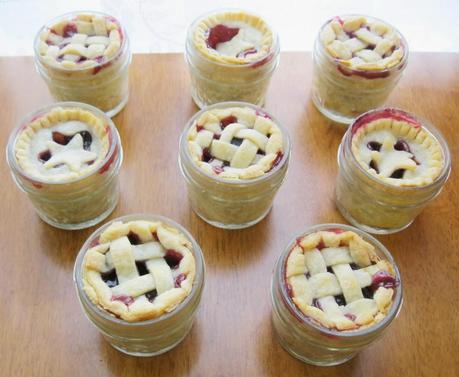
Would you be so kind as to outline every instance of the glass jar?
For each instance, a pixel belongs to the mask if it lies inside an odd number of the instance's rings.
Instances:
[[[194,163],[190,155],[187,143],[187,135],[189,130],[204,112],[214,109],[234,107],[249,107],[266,114],[265,110],[251,104],[240,102],[226,102],[210,106],[197,113],[190,119],[181,135],[179,145],[179,166],[187,185],[189,201],[194,212],[205,221],[214,226],[227,229],[239,229],[249,227],[261,221],[268,213],[271,208],[275,195],[283,182],[287,173],[290,156],[290,141],[286,130],[280,125],[278,121],[269,114],[267,114],[279,127],[282,131],[284,144],[284,153],[281,160],[272,170],[257,178],[248,180],[221,178],[208,174]]]
[[[350,124],[359,115],[369,110],[382,106],[400,79],[407,64],[408,54],[408,44],[399,31],[381,20],[372,17],[364,16],[370,22],[379,21],[391,27],[400,38],[400,44],[403,49],[403,57],[395,66],[381,70],[375,70],[371,71],[354,69],[341,63],[327,52],[321,38],[322,32],[331,20],[327,21],[321,28],[315,41],[313,53],[313,76],[312,99],[314,104],[321,113],[331,120],[339,123]],[[341,18],[354,17],[354,15],[348,15]]]
[[[81,103],[73,102],[63,102],[49,105],[26,116],[12,132],[7,145],[7,159],[13,178],[20,190],[27,194],[41,219],[52,226],[63,229],[82,229],[95,225],[107,217],[115,208],[119,199],[119,189],[118,178],[123,156],[123,152],[118,132],[112,120],[95,107]],[[19,165],[15,153],[15,145],[24,126],[57,107],[62,108],[80,108],[90,112],[105,122],[109,135],[109,149],[99,168],[75,179],[65,180],[57,182],[51,182],[31,176]]]
[[[265,97],[272,74],[278,65],[280,48],[277,34],[270,28],[273,34],[273,40],[270,52],[259,60],[245,64],[228,64],[214,61],[203,55],[196,47],[193,40],[193,36],[197,25],[203,20],[215,14],[225,12],[225,10],[220,10],[200,16],[192,23],[188,30],[185,47],[185,59],[189,68],[191,83],[191,94],[194,101],[199,108],[225,101],[242,101],[261,106],[265,103]]]
[[[107,341],[116,349],[124,353],[134,356],[154,356],[167,352],[179,344],[191,330],[196,312],[200,301],[204,283],[205,266],[201,249],[188,231],[172,220],[156,215],[137,214],[120,217],[105,224],[94,232],[87,240],[81,249],[76,259],[73,276],[78,298],[84,313],[89,320],[100,332]],[[191,292],[174,310],[155,319],[137,322],[130,322],[117,318],[94,304],[85,293],[82,280],[82,265],[86,252],[97,239],[103,231],[116,221],[126,222],[135,220],[160,221],[177,229],[185,235],[192,245],[196,266],[196,273]]]
[[[272,312],[272,322],[278,339],[284,349],[296,358],[306,363],[322,366],[328,366],[341,364],[353,358],[358,352],[378,339],[384,332],[398,314],[402,304],[402,283],[398,269],[389,251],[377,240],[368,234],[353,227],[341,224],[322,224],[308,228],[305,232],[291,240],[278,259],[273,274],[271,288]],[[330,229],[340,229],[354,232],[375,247],[377,255],[382,259],[391,263],[394,267],[396,279],[400,282],[395,291],[392,305],[386,316],[378,323],[364,329],[351,331],[341,331],[325,328],[303,314],[289,297],[285,281],[285,271],[287,259],[298,238],[316,232]]]
[[[388,234],[400,231],[408,227],[427,204],[433,200],[440,192],[447,180],[451,170],[450,152],[447,144],[443,136],[432,124],[421,118],[398,109],[377,109],[366,113],[357,118],[344,135],[338,151],[338,176],[336,186],[336,204],[342,215],[352,224],[368,232],[378,234]],[[352,152],[351,148],[353,131],[362,121],[376,113],[387,110],[401,112],[416,121],[438,141],[442,150],[444,164],[441,172],[434,182],[426,186],[404,187],[394,186],[384,182],[364,169],[359,163]]]
[[[36,68],[47,85],[51,94],[56,101],[77,101],[92,105],[102,110],[111,118],[123,109],[127,103],[129,95],[129,80],[128,69],[132,58],[129,44],[129,40],[125,30],[118,20],[107,14],[93,11],[79,11],[65,14],[50,21],[40,29],[35,38],[34,45],[34,60]],[[83,68],[66,68],[51,64],[45,60],[39,52],[40,38],[41,34],[63,20],[72,20],[79,14],[96,15],[111,19],[119,25],[122,38],[121,46],[115,56],[94,66]]]

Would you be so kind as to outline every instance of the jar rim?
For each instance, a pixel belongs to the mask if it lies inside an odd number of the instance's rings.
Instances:
[[[356,165],[360,172],[362,173],[373,182],[379,184],[385,188],[393,190],[404,191],[417,191],[421,189],[429,189],[439,184],[446,182],[449,177],[451,170],[451,160],[449,147],[446,140],[440,131],[431,123],[425,119],[407,111],[394,107],[382,107],[380,108],[370,110],[358,116],[349,126],[341,141],[338,151],[338,164],[339,162],[340,151],[344,148],[350,153],[353,164]],[[373,114],[387,111],[401,114],[412,119],[421,125],[422,129],[437,141],[441,148],[444,162],[443,167],[440,173],[433,182],[423,186],[397,186],[389,184],[369,173],[358,161],[351,149],[353,133],[353,129],[359,122]]]
[[[61,185],[72,184],[79,182],[99,172],[100,168],[108,164],[118,148],[119,158],[118,166],[121,166],[123,159],[123,151],[120,137],[117,129],[112,120],[103,112],[97,108],[91,105],[83,103],[71,101],[66,102],[56,102],[42,107],[29,113],[20,120],[15,128],[11,131],[6,149],[6,158],[9,166],[13,172],[19,174],[32,182],[57,187]],[[33,176],[20,167],[15,154],[15,147],[19,136],[24,127],[28,125],[33,119],[58,107],[67,108],[77,107],[91,112],[103,120],[109,127],[111,137],[109,149],[104,158],[99,164],[99,168],[88,172],[76,178],[70,178],[60,181],[55,182],[47,181],[46,179]]]
[[[181,225],[169,218],[160,215],[143,213],[136,213],[115,218],[107,222],[94,231],[87,239],[79,251],[75,261],[73,272],[73,279],[77,292],[77,296],[84,301],[87,306],[99,316],[106,320],[123,326],[132,327],[140,327],[161,322],[174,316],[187,306],[187,305],[201,290],[204,285],[205,269],[205,262],[202,250],[197,242],[191,234]],[[91,242],[103,232],[107,228],[116,221],[135,221],[137,220],[160,221],[177,229],[192,243],[192,251],[195,261],[196,272],[191,292],[170,312],[163,314],[158,317],[149,320],[133,322],[129,322],[111,315],[105,310],[96,305],[90,300],[82,286],[82,267],[85,255],[90,246]]]
[[[197,24],[204,19],[212,15],[227,12],[242,12],[258,17],[264,21],[270,30],[273,36],[273,41],[270,49],[268,53],[257,60],[252,62],[241,64],[233,64],[220,62],[209,59],[206,55],[200,54],[200,57],[206,61],[219,66],[231,69],[245,68],[249,67],[256,66],[269,57],[268,61],[273,60],[280,54],[280,43],[278,35],[271,25],[271,23],[266,22],[265,18],[260,16],[256,12],[248,11],[239,8],[224,7],[226,8],[218,8],[204,13],[195,18],[187,29],[185,48],[187,53],[191,54],[190,45],[192,45],[193,35]]]
[[[381,242],[371,235],[355,227],[349,225],[338,223],[326,223],[314,225],[299,233],[290,241],[282,252],[279,257],[274,271],[273,284],[275,279],[279,280],[280,292],[284,304],[288,306],[288,310],[299,320],[302,325],[309,326],[322,333],[336,337],[348,338],[354,338],[367,335],[387,327],[400,311],[403,301],[403,286],[402,281],[398,267],[392,255],[389,251]],[[392,265],[399,283],[395,291],[395,295],[390,309],[386,316],[379,322],[366,328],[359,330],[343,331],[327,328],[321,325],[311,318],[307,316],[297,307],[288,294],[285,282],[285,269],[287,259],[298,238],[303,237],[314,232],[323,231],[336,228],[354,232],[373,245]]]
[[[287,131],[271,114],[261,107],[250,103],[239,101],[229,101],[225,102],[220,102],[203,108],[196,113],[190,118],[181,134],[179,141],[179,156],[185,157],[189,164],[196,173],[211,179],[220,184],[226,184],[236,186],[248,186],[257,184],[268,179],[284,167],[284,165],[290,160],[291,148],[290,138]],[[269,116],[272,121],[279,127],[283,135],[284,147],[284,152],[281,161],[273,168],[268,172],[256,178],[244,180],[240,179],[222,178],[215,176],[209,174],[198,166],[196,164],[191,158],[187,144],[187,135],[194,123],[204,112],[220,108],[224,109],[230,107],[249,107]]]
[[[351,72],[358,74],[370,72],[374,72],[375,74],[388,73],[401,69],[405,65],[409,55],[409,49],[408,42],[400,31],[391,24],[379,18],[362,14],[353,14],[342,14],[329,19],[321,26],[318,33],[316,38],[315,45],[323,54],[330,63],[336,64],[342,67]],[[374,21],[378,21],[392,28],[397,34],[400,38],[400,43],[403,48],[403,56],[401,60],[394,66],[390,68],[386,68],[381,70],[371,71],[362,70],[356,69],[346,66],[341,63],[340,59],[333,58],[330,54],[326,52],[324,46],[320,37],[324,28],[333,20],[337,17],[343,18],[350,17],[358,17],[361,16]],[[378,77],[370,77],[370,79],[376,78]]]
[[[59,66],[49,66],[52,68],[64,72],[82,72],[91,70],[97,67],[100,67],[109,63],[119,58],[129,46],[129,39],[125,29],[119,19],[109,14],[103,12],[91,10],[79,10],[77,11],[67,12],[50,20],[40,27],[34,38],[34,53],[36,61],[43,65],[44,64],[41,58],[41,55],[38,51],[40,36],[43,30],[49,29],[58,22],[80,14],[85,14],[98,15],[114,19],[118,24],[122,32],[122,42],[117,53],[106,61],[97,63],[97,64],[90,67],[70,68]]]

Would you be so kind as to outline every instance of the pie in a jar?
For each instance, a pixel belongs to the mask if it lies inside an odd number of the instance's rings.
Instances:
[[[214,61],[227,64],[233,64],[237,65],[248,64],[261,61],[266,62],[273,53],[274,34],[266,22],[258,16],[241,11],[227,11],[220,13],[216,13],[202,19],[197,25],[193,33],[193,41],[198,51],[206,57]]]
[[[16,159],[21,169],[33,178],[46,182],[54,183],[66,182],[78,179],[104,167],[103,163],[109,151],[111,144],[111,132],[109,127],[102,118],[85,109],[77,107],[56,107],[36,117],[22,128],[14,145],[14,151]]]
[[[44,29],[40,34],[37,43],[37,50],[41,59],[52,66],[65,69],[76,70],[98,66],[99,68],[115,57],[120,51],[123,41],[124,36],[120,25],[118,21],[112,17],[100,14],[79,14],[72,19],[67,19],[60,21],[53,25]]]
[[[112,315],[130,322],[142,321],[157,318],[164,314],[173,311],[191,293],[195,276],[195,259],[193,255],[191,242],[177,229],[160,221],[135,220],[127,222],[117,221],[104,230],[87,251],[84,258],[82,270],[84,290],[93,303]]]
[[[352,139],[351,144],[352,152],[361,166],[372,175],[385,183],[396,186],[407,187],[425,186],[432,183],[439,177],[444,165],[444,159],[442,148],[436,138],[422,126],[420,122],[402,110],[388,108],[367,113],[356,120],[352,127]]]
[[[213,109],[203,112],[191,127],[187,136],[189,153],[194,163],[209,175],[221,178],[246,180],[256,178],[268,173],[276,167],[284,158],[284,138],[281,130],[271,117],[263,112],[249,107],[232,107],[228,108]]]
[[[385,318],[391,308],[399,282],[393,265],[389,262],[380,258],[376,252],[374,246],[364,240],[355,232],[338,229],[323,230],[299,238],[288,255],[285,267],[285,282],[288,295],[298,309],[308,318],[328,329],[343,331],[359,330],[377,324]]]
[[[390,69],[400,63],[403,59],[407,51],[404,40],[398,31],[383,21],[372,19],[370,20],[363,16],[344,16],[332,18],[329,23],[325,25],[321,32],[320,37],[327,53],[341,64],[348,67],[353,70],[362,71],[380,71]]]

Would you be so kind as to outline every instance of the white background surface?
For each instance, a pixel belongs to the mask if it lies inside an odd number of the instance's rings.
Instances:
[[[38,29],[47,21],[61,14],[76,10],[97,10],[109,13],[121,20],[128,32],[133,52],[179,52],[183,50],[187,26],[200,14],[221,7],[237,7],[256,12],[268,20],[280,35],[282,51],[311,50],[316,33],[323,22],[336,15],[350,13],[360,13],[382,18],[396,27],[404,34],[412,51],[436,51],[459,52],[459,0],[270,0],[83,0],[0,0],[0,55],[31,55],[33,39]]]

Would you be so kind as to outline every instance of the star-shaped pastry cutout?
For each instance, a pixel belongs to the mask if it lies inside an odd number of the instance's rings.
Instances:
[[[81,170],[82,164],[93,161],[97,158],[97,154],[93,152],[85,150],[83,147],[83,139],[80,134],[76,134],[70,141],[68,144],[64,145],[59,144],[53,141],[48,141],[47,144],[51,154],[51,158],[45,162],[44,167],[49,169],[61,164],[66,164],[71,171],[77,172]]]
[[[394,146],[397,140],[393,137],[387,137],[382,144],[380,151],[372,151],[371,156],[372,160],[376,162],[379,170],[379,175],[383,177],[390,177],[395,171],[400,169],[409,170],[415,170],[417,166],[416,162],[413,159],[413,154],[409,152],[405,151],[396,150]]]

